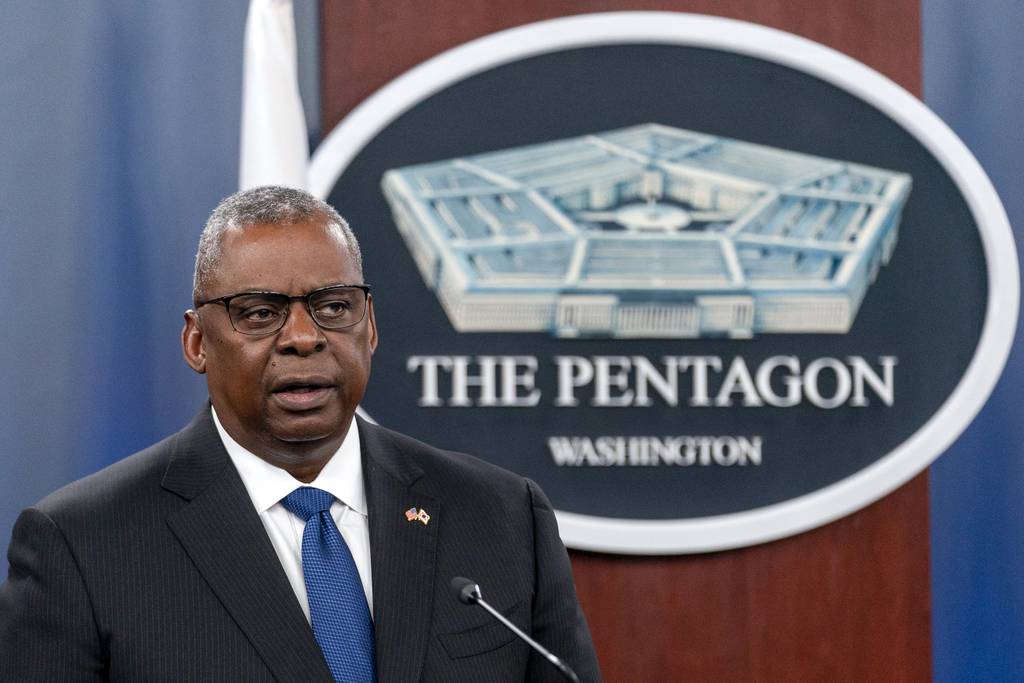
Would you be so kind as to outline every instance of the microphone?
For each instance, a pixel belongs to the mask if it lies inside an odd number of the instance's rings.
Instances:
[[[478,605],[496,619],[559,670],[566,679],[575,683],[579,683],[579,679],[573,670],[560,659],[534,640],[515,625],[483,599],[479,586],[470,579],[458,576],[453,578],[450,585],[455,597],[465,605]]]

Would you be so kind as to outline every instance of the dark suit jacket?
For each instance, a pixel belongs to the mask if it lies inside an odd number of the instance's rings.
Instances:
[[[331,681],[331,676],[272,546],[206,409],[183,431],[100,472],[59,490],[19,516],[9,549],[9,578],[0,588],[0,681]],[[534,483],[471,457],[441,451],[386,429],[360,422],[369,518],[378,681],[561,681],[557,672],[476,607],[462,605],[450,594],[449,581],[458,575],[474,578],[492,604],[577,670],[582,681],[600,680],[591,639],[577,602],[569,564],[549,502]],[[428,511],[429,524],[407,521],[404,512],[413,506]]]

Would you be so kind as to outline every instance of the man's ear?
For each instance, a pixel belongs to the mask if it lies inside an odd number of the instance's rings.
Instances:
[[[371,354],[376,350],[378,343],[378,336],[375,321],[372,295],[369,294],[367,302],[367,314],[370,337],[369,342]]]
[[[184,326],[182,332],[182,341],[183,355],[186,362],[196,373],[205,374],[206,370],[206,357],[202,329],[197,311],[189,309],[184,314]]]

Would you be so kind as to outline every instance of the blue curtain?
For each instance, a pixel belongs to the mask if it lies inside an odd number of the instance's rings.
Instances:
[[[934,680],[939,681],[1024,681],[1024,518],[1024,358],[1019,323],[1017,339],[1002,379],[984,409],[959,441],[933,465],[930,471]],[[1021,133],[1021,118],[1024,111],[1024,85],[1020,77],[1024,62],[1024,7],[1019,0],[988,0],[967,4],[959,0],[923,0],[924,99],[964,140],[991,177],[1007,210],[1019,249],[1024,240],[1024,137]]]
[[[118,459],[179,428],[202,403],[206,386],[179,360],[181,315],[190,302],[192,261],[198,234],[213,205],[236,188],[242,40],[247,1],[140,3],[129,0],[82,0],[72,3],[7,3],[0,27],[0,188],[0,287],[4,294],[0,342],[0,550],[4,550],[17,512],[60,485]]]

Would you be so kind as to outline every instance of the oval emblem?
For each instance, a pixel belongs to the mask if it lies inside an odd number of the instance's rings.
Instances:
[[[538,481],[552,499],[566,545],[582,549],[637,554],[704,552],[763,542],[812,528],[868,505],[920,472],[949,446],[982,406],[1003,368],[1016,327],[1018,276],[1012,235],[999,199],[978,163],[951,131],[917,99],[872,69],[822,45],[763,26],[697,15],[643,12],[584,15],[542,22],[487,36],[439,55],[406,73],[363,102],[325,139],[312,160],[312,189],[349,219],[364,245],[366,276],[373,284],[381,342],[363,409],[371,418],[441,447],[472,453]]]

